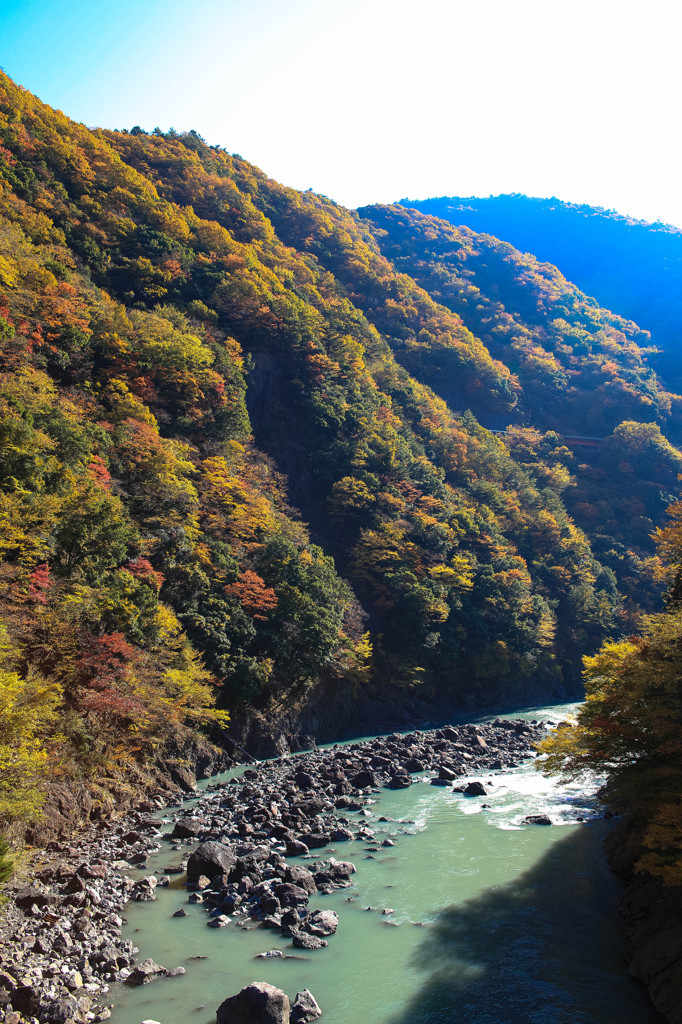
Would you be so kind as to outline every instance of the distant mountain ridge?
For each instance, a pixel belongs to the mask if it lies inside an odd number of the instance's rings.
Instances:
[[[663,349],[663,354],[653,361],[673,390],[681,390],[682,366],[682,230],[674,226],[637,220],[595,207],[516,194],[485,197],[443,197],[424,200],[401,200],[401,204],[469,228],[495,236],[558,267],[565,276],[602,305],[651,332],[653,344]]]

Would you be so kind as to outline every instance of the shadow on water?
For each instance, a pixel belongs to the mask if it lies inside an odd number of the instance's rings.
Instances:
[[[621,889],[605,862],[602,845],[607,826],[602,823],[571,829],[566,838],[558,839],[540,862],[510,884],[485,891],[483,895],[440,911],[414,956],[411,964],[419,990],[389,1024],[656,1024],[662,1020],[654,1011],[643,988],[627,975],[624,960],[625,934],[615,909]]]

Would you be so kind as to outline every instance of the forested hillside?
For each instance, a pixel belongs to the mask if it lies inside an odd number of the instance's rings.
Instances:
[[[637,326],[599,307],[555,271],[503,243],[396,206],[349,211],[322,197],[282,187],[244,160],[186,133],[89,131],[2,77],[0,81],[0,514],[2,518],[0,602],[5,658],[0,683],[0,812],[6,824],[31,815],[44,769],[105,781],[115,766],[144,765],[181,731],[252,708],[277,716],[337,692],[349,707],[370,700],[473,707],[578,694],[581,656],[632,627],[641,609],[657,609],[666,575],[650,539],[677,487],[679,398],[662,388],[646,361],[647,338]],[[594,448],[575,447],[569,435],[589,431],[601,439]]]
[[[519,249],[558,266],[564,275],[604,306],[634,321],[642,328],[651,332],[653,344],[661,350],[654,362],[666,381],[678,391],[682,387],[682,331],[680,327],[680,295],[682,291],[682,230],[662,223],[650,224],[598,208],[514,194],[486,198],[445,197],[421,201],[403,200],[403,204],[429,214],[506,240]]]

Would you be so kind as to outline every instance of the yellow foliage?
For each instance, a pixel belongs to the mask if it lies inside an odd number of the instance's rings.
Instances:
[[[62,694],[59,686],[31,672],[23,679],[17,671],[0,670],[0,822],[5,830],[16,822],[33,818],[38,814],[45,797],[40,793],[40,786],[48,767],[48,751],[44,743],[44,737],[55,718]],[[0,627],[0,651],[5,662],[13,653],[4,627]],[[54,736],[50,745],[54,747]]]
[[[158,423],[155,417],[144,403],[131,392],[125,382],[117,378],[111,378],[107,383],[103,396],[110,409],[113,422],[122,423],[128,419],[146,423],[158,430]]]

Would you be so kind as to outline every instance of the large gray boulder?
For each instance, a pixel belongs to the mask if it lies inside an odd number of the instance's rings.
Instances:
[[[398,789],[408,788],[413,784],[409,774],[398,772],[392,776],[387,785],[387,788],[395,790]]]
[[[216,1011],[217,1024],[290,1024],[290,1001],[284,992],[265,982],[254,982],[223,1002]]]
[[[309,892],[293,883],[284,882],[276,885],[275,892],[281,906],[286,908],[299,907],[306,907],[309,900]]]
[[[75,998],[71,995],[64,994],[51,1001],[41,1008],[41,1019],[48,1024],[79,1024],[87,1019],[86,1015]]]
[[[328,871],[336,881],[349,879],[351,874],[356,873],[356,867],[354,863],[349,861],[339,861],[332,857],[328,862]]]
[[[309,848],[320,848],[329,844],[331,840],[331,837],[329,833],[311,833],[309,832],[300,834],[297,838],[300,843],[303,844]]]
[[[317,891],[315,881],[311,872],[305,867],[298,865],[291,865],[286,867],[285,876],[285,880],[302,889],[310,895],[314,895]]]
[[[355,788],[360,789],[376,786],[377,782],[376,776],[371,770],[363,769],[353,776],[350,781]]]
[[[171,834],[171,838],[187,839],[197,837],[206,827],[206,822],[204,819],[188,816],[177,821]]]
[[[157,979],[167,977],[169,973],[168,969],[156,963],[150,957],[137,965],[135,967],[127,979],[127,983],[132,986],[138,986],[147,984]]]
[[[294,783],[298,788],[306,790],[312,790],[315,786],[315,781],[312,775],[305,771],[301,770],[294,776]]]
[[[327,941],[315,935],[310,934],[299,929],[291,928],[292,945],[296,948],[305,949],[309,950],[322,948],[328,945]]]
[[[305,989],[297,994],[294,1003],[291,1009],[291,1014],[290,1018],[291,1024],[309,1024],[321,1016],[322,1012],[313,995],[309,990]]]
[[[152,901],[156,900],[156,890],[158,882],[155,876],[149,876],[135,882],[131,891],[131,899],[138,902],[145,901]]]
[[[317,910],[305,921],[305,929],[308,933],[321,938],[335,933],[338,927],[338,916],[336,912],[332,910]]]
[[[190,882],[196,881],[202,874],[211,878],[228,873],[237,860],[232,848],[216,841],[208,841],[199,845],[189,858],[187,865],[187,877]]]
[[[480,781],[475,781],[468,784],[463,791],[465,795],[478,796],[484,796],[488,795],[488,792],[484,786]]]

